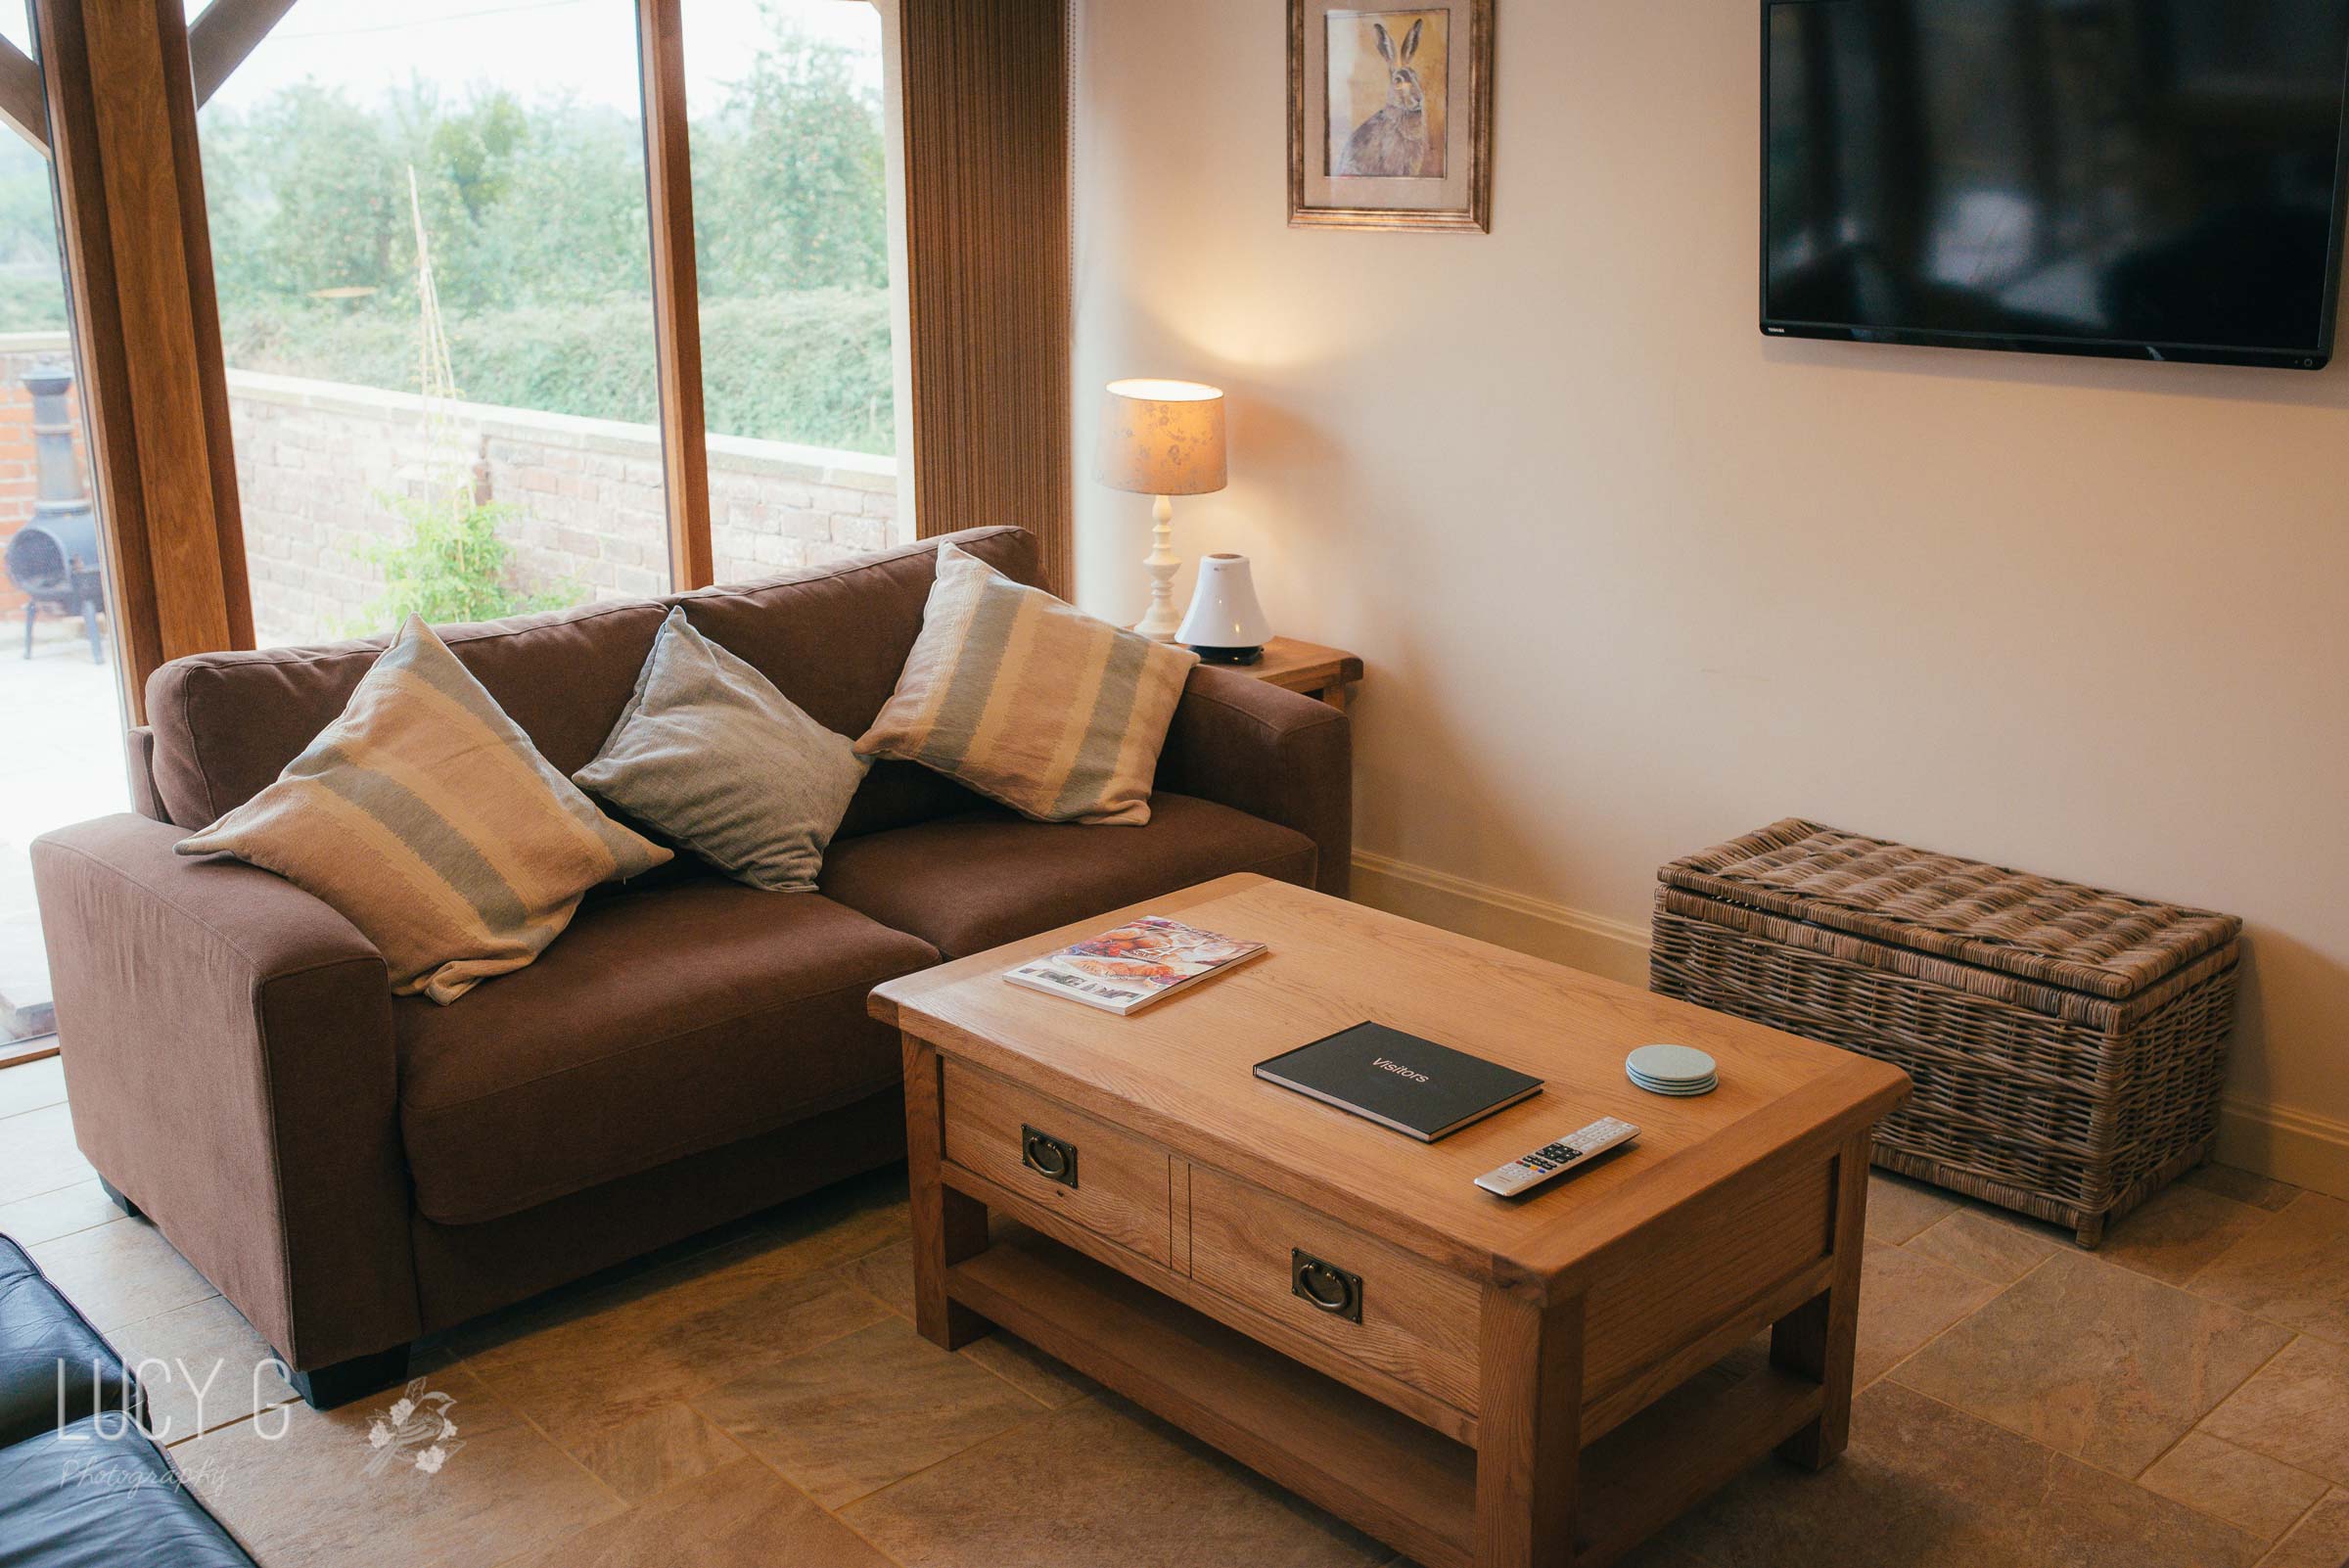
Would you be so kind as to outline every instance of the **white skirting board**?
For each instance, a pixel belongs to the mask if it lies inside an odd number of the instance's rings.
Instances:
[[[2218,1161],[2336,1197],[2349,1198],[2349,1125],[2291,1108],[2249,1101],[2230,1095],[2222,1100],[2215,1157]]]
[[[1353,897],[1364,904],[1641,988],[1647,987],[1648,929],[1363,850],[1353,856]],[[2216,1158],[2228,1164],[2335,1196],[2349,1197],[2349,1125],[2290,1108],[2228,1097],[2222,1104]]]
[[[1643,989],[1647,986],[1649,933],[1645,924],[1635,925],[1367,852],[1358,850],[1353,856],[1352,898],[1367,905]]]

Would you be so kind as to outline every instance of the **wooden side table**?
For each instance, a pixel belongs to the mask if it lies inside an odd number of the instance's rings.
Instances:
[[[1345,651],[1286,637],[1275,637],[1265,645],[1261,659],[1256,665],[1223,667],[1282,688],[1314,697],[1342,711],[1347,707],[1350,685],[1363,677],[1364,667],[1360,657]]]

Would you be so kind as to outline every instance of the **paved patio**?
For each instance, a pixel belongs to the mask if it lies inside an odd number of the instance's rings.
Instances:
[[[122,718],[113,666],[92,664],[78,619],[47,616],[37,623],[32,659],[23,659],[21,611],[5,617],[5,636],[0,636],[0,1041],[49,1032],[51,994],[28,861],[28,845],[41,833],[61,825],[127,808],[128,793],[123,761]]]

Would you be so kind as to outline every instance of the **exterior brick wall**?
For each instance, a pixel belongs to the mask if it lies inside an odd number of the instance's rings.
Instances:
[[[23,377],[36,370],[71,365],[67,340],[57,333],[0,335],[0,553],[32,514],[37,492],[31,394],[23,384]],[[14,627],[26,599],[0,574],[0,614]],[[71,404],[77,453],[82,449],[80,405]]]
[[[424,492],[470,469],[476,498],[514,506],[509,539],[517,587],[573,602],[656,595],[669,587],[664,476],[658,431],[644,426],[476,404],[448,404],[430,420],[411,394],[231,370],[228,385],[256,629],[262,644],[315,640],[375,629],[365,619],[381,592],[381,575],[367,562],[367,547],[394,538],[401,526],[384,498]],[[715,575],[720,582],[751,579],[909,540],[911,524],[899,519],[894,459],[714,435],[708,441]]]
[[[508,537],[517,588],[573,602],[656,595],[669,588],[663,461],[658,432],[647,426],[471,403],[444,404],[430,420],[413,394],[234,370],[228,376],[235,453],[257,639],[264,646],[322,640],[380,629],[369,621],[383,583],[366,551],[397,536],[402,527],[385,497],[421,494],[470,470],[476,497],[515,507]],[[898,515],[895,459],[714,435],[708,441],[715,577],[720,582],[748,580],[910,540],[911,523]],[[21,378],[34,367],[71,362],[64,334],[0,335],[0,548],[31,513],[35,492],[30,397]],[[21,612],[23,601],[0,576],[0,613]],[[79,392],[71,404],[79,443]]]

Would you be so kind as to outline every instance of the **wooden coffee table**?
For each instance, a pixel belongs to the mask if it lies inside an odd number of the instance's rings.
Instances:
[[[870,1006],[903,1034],[918,1326],[949,1349],[999,1324],[1431,1567],[1605,1564],[1773,1448],[1796,1464],[1822,1467],[1845,1446],[1871,1125],[1909,1092],[1905,1075],[1876,1062],[1257,876],[1233,876],[881,986]],[[1429,1146],[1251,1077],[1255,1062],[1368,1017],[1543,1077],[1544,1093]],[[1126,1019],[1004,983],[1013,963],[1145,912],[1269,944],[1265,958]],[[1512,1204],[1472,1186],[1473,1176],[1607,1114],[1641,1126],[1638,1142]],[[1699,1099],[1654,1097],[1625,1080],[1625,1052],[1659,1038],[1699,1045],[1720,1061],[1721,1088]],[[1766,1328],[1772,1351],[1739,1373],[1733,1353]]]

